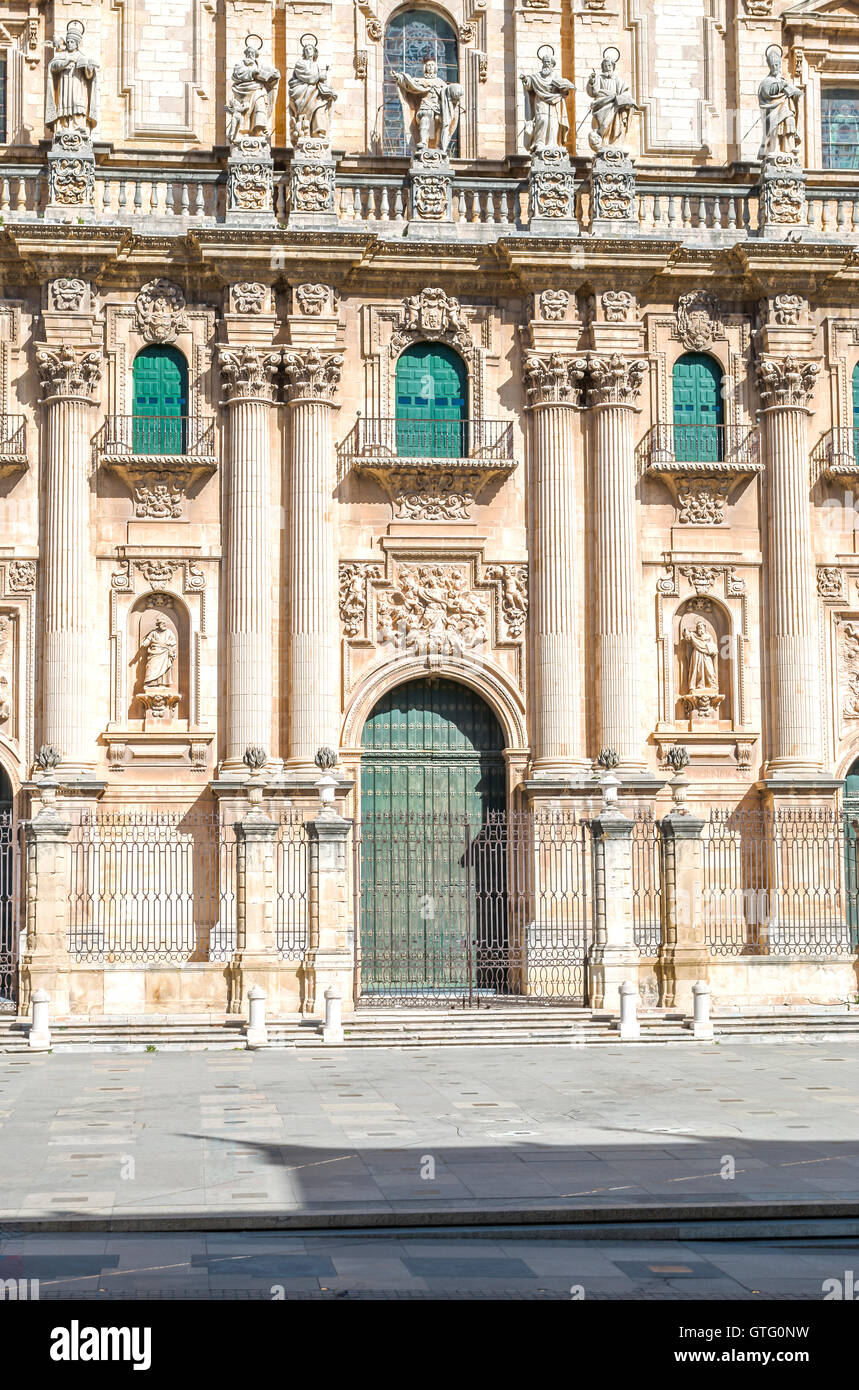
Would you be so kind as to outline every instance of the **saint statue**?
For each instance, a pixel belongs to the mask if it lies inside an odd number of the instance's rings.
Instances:
[[[569,122],[566,104],[566,96],[575,90],[573,83],[555,74],[556,62],[551,45],[542,45],[537,55],[541,60],[540,73],[520,75],[526,97],[526,122],[524,134],[526,147],[534,155],[541,155],[547,148],[565,150],[569,131]]]
[[[761,145],[757,156],[760,161],[771,155],[783,153],[796,157],[800,146],[798,106],[802,94],[800,89],[782,76],[782,48],[777,45],[772,45],[765,50],[768,73],[758,86],[758,98],[763,129]]]
[[[414,77],[404,72],[392,72],[399,91],[403,112],[404,128],[409,131],[414,154],[420,154],[432,147],[438,148],[444,156],[448,155],[458,126],[464,92],[461,84],[445,82],[438,74],[437,63],[432,59],[427,59],[424,64],[422,77]]]
[[[615,144],[627,133],[630,113],[639,110],[625,81],[615,73],[620,59],[618,48],[607,48],[603,53],[600,71],[592,70],[586,86],[587,93],[591,98],[591,109],[592,127],[588,139],[591,149],[598,153]]]
[[[159,616],[147,636],[141,641],[140,648],[141,653],[145,653],[145,667],[142,684],[144,691],[150,686],[162,687],[171,685],[172,671],[176,659],[177,647],[176,636],[163,617]]]
[[[326,139],[329,131],[331,109],[338,96],[328,84],[328,65],[319,65],[317,40],[313,34],[305,34],[300,40],[302,56],[296,63],[288,83],[293,143],[297,145],[300,141],[309,138]]]
[[[58,41],[55,47],[55,55],[49,65],[45,116],[46,124],[55,137],[62,132],[74,131],[88,139],[98,120],[99,112],[99,64],[79,51],[85,26],[79,21],[73,20],[68,23],[65,38]]]
[[[232,147],[242,135],[267,139],[271,139],[271,119],[280,79],[280,71],[259,61],[264,41],[257,35],[251,34],[246,37],[243,58],[234,65],[231,81],[232,98],[226,105],[228,142]]]
[[[718,656],[718,646],[714,629],[703,619],[699,618],[694,624],[686,627],[684,635],[688,646],[688,693],[693,694],[718,692],[717,660]]]

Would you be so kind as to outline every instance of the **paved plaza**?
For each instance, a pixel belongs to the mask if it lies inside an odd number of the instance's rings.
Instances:
[[[45,1223],[139,1219],[153,1229],[179,1228],[191,1218],[205,1225],[366,1223],[497,1212],[587,1219],[587,1214],[685,1207],[693,1214],[732,1203],[754,1213],[794,1202],[806,1210],[859,1215],[859,1044],[784,1042],[764,1048],[738,1044],[702,1049],[625,1044],[597,1049],[525,1048],[162,1054],[26,1055],[0,1059],[0,1208],[7,1235]]]

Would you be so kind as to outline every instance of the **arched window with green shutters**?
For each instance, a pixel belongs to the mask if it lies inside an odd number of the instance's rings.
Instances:
[[[188,368],[183,354],[174,347],[158,345],[145,348],[135,358],[133,366],[133,402],[132,445],[134,453],[146,455],[177,455],[185,452],[188,399]]]
[[[464,361],[454,350],[436,343],[422,343],[406,349],[398,360],[396,368],[396,424],[397,452],[402,457],[463,457],[468,455],[467,426],[468,377]]]
[[[722,373],[718,363],[710,355],[699,353],[688,353],[678,358],[673,370],[673,415],[674,457],[679,462],[715,462],[724,458]]]

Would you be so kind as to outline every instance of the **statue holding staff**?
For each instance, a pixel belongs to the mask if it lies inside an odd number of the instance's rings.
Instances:
[[[795,157],[800,147],[799,122],[799,101],[802,95],[801,90],[782,76],[783,49],[778,45],[771,45],[765,50],[768,73],[758,86],[758,99],[763,130],[758,159],[762,162],[766,157],[780,153],[785,153]]]
[[[246,37],[243,57],[234,65],[231,82],[233,98],[226,104],[228,142],[232,147],[243,133],[256,138],[270,139],[272,114],[280,79],[280,71],[259,61],[264,41],[258,35],[250,34]]]
[[[99,120],[99,64],[82,53],[80,47],[85,27],[80,21],[70,20],[67,26],[65,39],[60,39],[55,46],[55,55],[49,65],[45,115],[46,124],[55,138],[60,132],[77,131],[87,139]]]

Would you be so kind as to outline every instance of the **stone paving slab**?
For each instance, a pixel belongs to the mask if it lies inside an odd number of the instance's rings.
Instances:
[[[0,1222],[155,1221],[162,1215],[175,1230],[184,1220],[235,1225],[245,1216],[256,1225],[332,1221],[440,1220],[458,1214],[476,1221],[496,1212],[563,1220],[644,1210],[725,1213],[752,1208],[859,1215],[859,1040],[752,1049],[728,1044],[705,1050],[665,1047],[646,1054],[619,1046],[588,1051],[554,1048],[384,1050],[356,1053],[149,1054],[132,1059],[81,1054],[0,1059]]]

